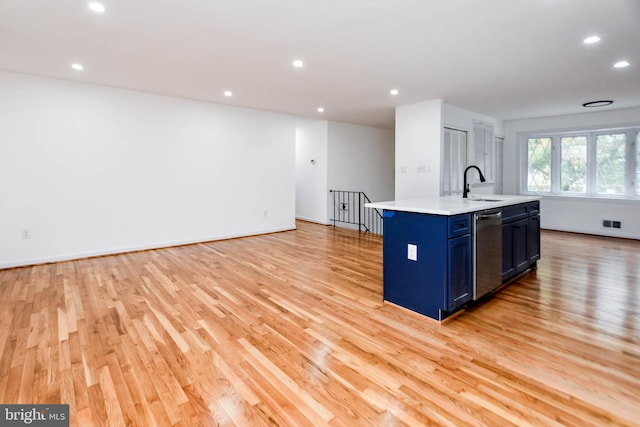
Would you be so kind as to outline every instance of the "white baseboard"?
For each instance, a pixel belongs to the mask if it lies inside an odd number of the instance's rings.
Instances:
[[[615,237],[629,239],[640,240],[640,236],[627,233],[620,231],[618,232],[606,230],[603,229],[602,231],[590,229],[571,228],[557,227],[553,227],[545,226],[540,229],[546,230],[566,232],[609,237]]]
[[[296,216],[296,219],[302,220],[304,221],[311,222],[323,225],[332,225],[331,223],[313,218],[309,218],[301,216]]]
[[[279,232],[295,230],[295,227],[287,227],[283,228],[279,228],[263,230],[257,232],[211,236],[197,239],[159,243],[147,245],[139,245],[99,251],[94,251],[80,252],[68,254],[54,255],[50,257],[35,258],[31,259],[15,260],[0,263],[0,269],[20,267],[59,262],[69,261],[94,257],[105,256],[133,252],[166,248],[171,247],[210,242],[239,238],[257,236]]]

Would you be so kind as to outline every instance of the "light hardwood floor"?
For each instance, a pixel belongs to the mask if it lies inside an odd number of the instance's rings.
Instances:
[[[537,268],[493,297],[443,325],[382,301],[382,251],[381,238],[299,221],[297,231],[195,245],[0,271],[0,403],[70,403],[71,425],[197,426],[201,425],[278,426],[515,425],[574,425],[579,426],[640,425],[640,242],[542,231],[542,257]]]

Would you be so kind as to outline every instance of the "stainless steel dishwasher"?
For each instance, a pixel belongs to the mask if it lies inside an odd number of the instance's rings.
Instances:
[[[500,209],[492,209],[476,212],[474,215],[474,270],[475,274],[473,298],[475,301],[500,286],[502,281],[502,214]]]

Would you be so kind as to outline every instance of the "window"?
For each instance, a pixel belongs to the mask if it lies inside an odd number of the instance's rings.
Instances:
[[[572,193],[585,193],[587,185],[586,180],[587,158],[587,138],[584,136],[567,136],[561,138],[560,142],[561,152],[561,191]]]
[[[625,195],[625,155],[626,151],[625,147],[626,137],[624,133],[615,134],[597,135],[596,139],[597,153],[597,194],[604,194]]]
[[[551,154],[552,138],[530,138],[527,140],[528,166],[527,190],[533,192],[551,192]]]
[[[525,147],[524,156],[523,192],[594,197],[629,197],[634,198],[640,196],[640,138],[640,127],[609,130],[599,130],[587,132],[571,132],[552,134],[527,135],[524,139]]]

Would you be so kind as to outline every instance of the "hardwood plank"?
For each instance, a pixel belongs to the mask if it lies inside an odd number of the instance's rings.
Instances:
[[[70,403],[71,426],[129,425],[152,426],[236,425],[240,426],[367,425],[533,425],[638,426],[640,418],[640,241],[542,231],[542,257],[537,268],[444,325],[382,301],[382,238],[347,230],[298,221],[296,231],[37,266],[0,270],[0,402],[5,403]]]

